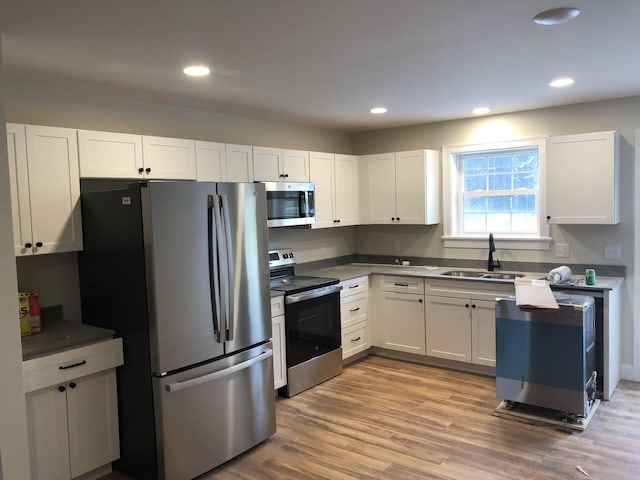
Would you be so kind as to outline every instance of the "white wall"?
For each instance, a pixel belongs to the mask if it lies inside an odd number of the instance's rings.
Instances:
[[[0,396],[0,459],[2,466],[0,477],[9,480],[30,478],[27,441],[25,399],[23,392],[20,334],[17,313],[17,296],[16,265],[13,247],[11,208],[9,190],[9,179],[5,125],[3,108],[0,102],[0,353],[0,383],[2,392]],[[0,82],[0,99],[2,92],[2,82]],[[0,69],[2,63],[0,58]]]

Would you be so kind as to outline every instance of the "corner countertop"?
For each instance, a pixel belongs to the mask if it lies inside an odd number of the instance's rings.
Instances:
[[[464,270],[475,271],[479,269],[453,267],[408,265],[401,265],[354,263],[350,263],[303,272],[305,274],[324,277],[337,278],[342,281],[365,275],[376,274],[411,276],[442,280],[510,283],[514,280],[477,278],[469,277],[455,277],[443,275],[444,272],[454,270]],[[574,275],[571,282],[550,286],[554,288],[559,288],[600,291],[617,289],[625,280],[621,277],[610,277],[598,276],[596,284],[590,287],[585,284],[583,275]],[[524,274],[524,278],[537,279],[546,278],[548,272],[516,272]],[[495,273],[508,273],[497,269]]]
[[[50,354],[109,339],[115,335],[114,331],[98,327],[82,324],[63,321],[56,321],[48,323],[43,323],[42,333],[21,337],[23,361]]]

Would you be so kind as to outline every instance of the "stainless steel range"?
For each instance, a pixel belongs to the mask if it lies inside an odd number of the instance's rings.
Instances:
[[[271,289],[284,292],[285,312],[285,335],[286,343],[287,386],[280,388],[279,393],[290,397],[341,373],[342,365],[340,304],[340,287],[339,279],[296,275],[295,268],[296,259],[293,250],[289,248],[269,251],[269,260]]]

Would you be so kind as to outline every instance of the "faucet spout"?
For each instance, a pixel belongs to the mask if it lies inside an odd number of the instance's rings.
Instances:
[[[487,270],[490,271],[494,271],[494,268],[500,268],[500,264],[499,260],[494,261],[493,256],[493,252],[495,252],[495,247],[493,233],[489,233],[489,248],[488,259]]]

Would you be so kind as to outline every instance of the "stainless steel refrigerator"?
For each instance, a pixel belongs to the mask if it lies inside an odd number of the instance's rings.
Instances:
[[[82,193],[81,200],[83,220],[84,251],[78,254],[83,322],[115,330],[123,339],[124,365],[118,369],[118,397],[121,455],[114,468],[137,479],[189,479],[207,471],[265,440],[275,432],[275,401],[273,378],[265,190],[261,183],[152,182],[133,183],[125,189]]]

